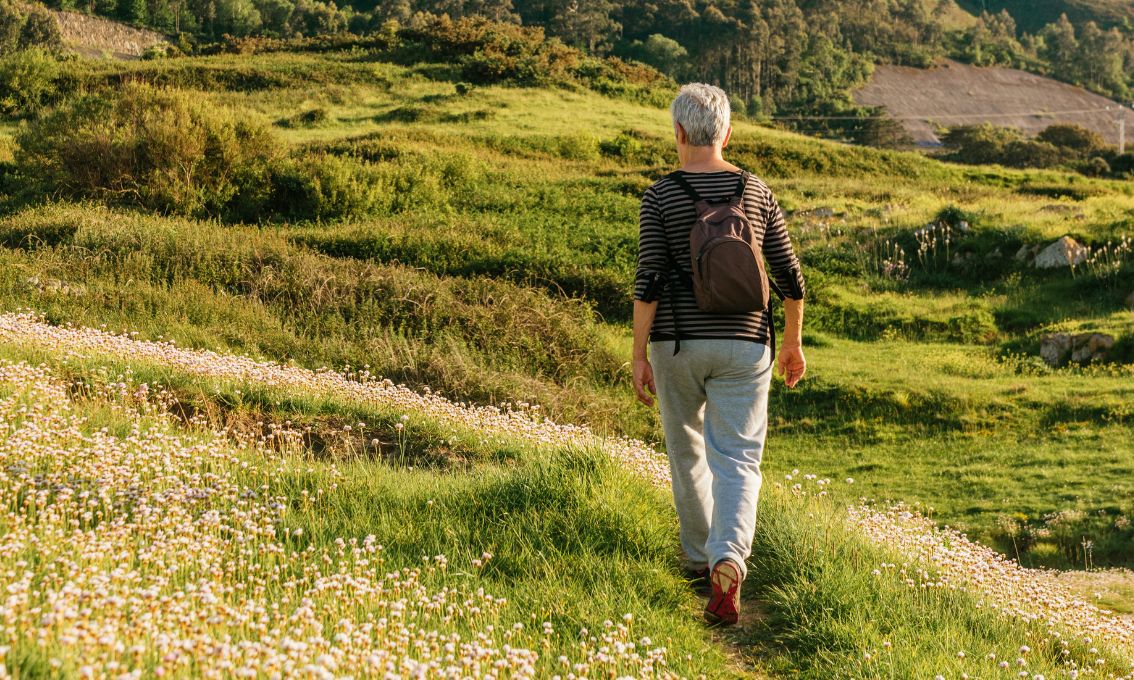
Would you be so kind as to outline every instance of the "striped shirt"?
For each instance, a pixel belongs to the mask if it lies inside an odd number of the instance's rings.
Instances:
[[[771,323],[770,310],[736,314],[715,314],[701,311],[691,289],[674,279],[657,295],[650,283],[658,275],[668,276],[670,253],[687,275],[692,276],[689,234],[697,218],[693,200],[671,179],[665,176],[646,189],[641,202],[638,264],[633,299],[650,302],[650,296],[659,302],[650,335],[650,341],[674,339],[674,310],[681,339],[708,338],[734,338],[769,344]],[[804,281],[780,208],[767,184],[750,175],[743,197],[744,208],[752,225],[768,266],[768,272],[785,296],[792,299],[804,299]],[[731,171],[696,173],[680,171],[700,197],[711,199],[734,195],[741,174]],[[671,311],[671,295],[676,309]]]

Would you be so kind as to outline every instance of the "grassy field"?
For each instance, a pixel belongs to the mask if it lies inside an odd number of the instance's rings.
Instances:
[[[318,372],[138,341],[90,330],[66,330],[11,315],[0,318],[0,453],[5,459],[3,501],[9,506],[3,563],[18,567],[23,556],[32,554],[42,569],[65,577],[37,580],[26,598],[5,605],[9,668],[22,676],[102,674],[111,669],[179,675],[284,671],[429,671],[519,677],[566,674],[703,677],[922,677],[940,674],[1001,674],[1001,658],[1036,675],[1105,664],[1119,671],[1134,630],[1075,603],[1041,575],[1004,573],[1020,590],[974,586],[988,560],[963,539],[907,523],[894,513],[861,507],[850,524],[844,506],[848,493],[819,481],[767,484],[747,597],[748,624],[720,635],[695,622],[699,601],[677,575],[673,515],[668,510],[664,457],[633,443],[605,442],[579,429],[561,428],[523,412],[467,408],[358,375]],[[109,580],[97,579],[109,559],[129,565]],[[36,502],[20,501],[28,487],[53,487]],[[1087,637],[1103,630],[1116,637],[1102,650]],[[922,555],[924,545],[938,545],[949,557]],[[1008,618],[982,603],[1011,608]],[[154,609],[156,598],[178,605]],[[309,644],[321,653],[308,662]]]
[[[888,657],[892,678],[979,673],[969,661],[1013,651],[1001,641],[1041,639],[1039,632],[972,611],[969,596],[947,591],[913,602],[901,581],[878,588],[865,565],[908,562],[844,531],[840,507],[861,497],[903,501],[1027,564],[1077,568],[1134,564],[1132,418],[1134,315],[1123,303],[1134,288],[1134,268],[1127,262],[1039,272],[1013,257],[1022,245],[1045,244],[1065,234],[1096,247],[1134,232],[1134,186],[1068,174],[946,165],[911,153],[878,151],[813,140],[737,121],[729,156],[767,180],[785,209],[808,278],[807,378],[797,389],[774,388],[766,465],[769,493],[759,531],[752,607],[763,615],[737,637],[712,636],[691,622],[697,604],[675,577],[674,522],[660,493],[597,454],[483,439],[444,422],[398,431],[398,413],[297,394],[206,384],[170,369],[117,359],[104,373],[171,387],[186,412],[244,432],[263,422],[291,421],[313,430],[303,445],[314,461],[280,463],[279,496],[324,489],[328,509],[296,520],[313,545],[327,547],[340,536],[390,535],[388,560],[399,567],[440,552],[464,565],[489,549],[488,589],[508,598],[493,626],[525,620],[524,644],[536,644],[531,613],[572,634],[632,611],[635,631],[666,642],[669,663],[680,675],[799,672],[809,677],[887,677],[876,661]],[[256,224],[163,215],[135,207],[31,194],[12,155],[17,123],[0,126],[0,309],[33,309],[54,324],[76,324],[308,367],[358,370],[476,404],[536,404],[554,421],[586,424],[598,436],[632,436],[662,448],[657,413],[633,402],[629,385],[629,291],[636,257],[638,197],[674,164],[666,111],[579,89],[458,88],[446,66],[381,64],[362,52],[322,55],[282,54],[79,65],[88,81],[150,80],[191,89],[199,98],[269,124],[281,150],[351,178],[352,195],[336,218],[298,220],[269,215]],[[1116,335],[1115,364],[1050,369],[1038,357],[1040,335],[1055,330],[1099,330]],[[795,470],[853,484],[830,496],[795,498],[785,477]],[[52,359],[56,375],[97,381],[97,367]],[[377,423],[376,446],[341,431],[355,421]],[[39,362],[46,357],[9,342],[7,358]],[[577,654],[563,637],[539,658]],[[1107,605],[1129,611],[1128,591],[1117,588]],[[417,470],[385,460],[408,450]],[[1052,648],[1035,672],[1059,670]],[[277,454],[242,450],[250,465]],[[45,659],[29,650],[26,672]]]

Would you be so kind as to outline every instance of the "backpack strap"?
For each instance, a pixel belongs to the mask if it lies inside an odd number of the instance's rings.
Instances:
[[[674,181],[693,201],[695,203],[701,200],[700,195],[694,190],[692,186],[680,171],[675,171],[667,175],[667,177]]]
[[[680,171],[674,171],[666,176],[677,184],[695,204],[702,199],[693,188]],[[680,351],[680,332],[676,307],[676,290],[672,289],[669,298],[671,316],[674,328],[674,356]],[[691,281],[686,283],[683,269],[682,271],[668,247],[667,241],[667,256],[670,264],[671,274],[669,282],[671,286],[676,282],[682,282],[691,287]]]
[[[742,169],[741,172],[734,195],[743,198],[748,180],[750,175],[748,171]]]

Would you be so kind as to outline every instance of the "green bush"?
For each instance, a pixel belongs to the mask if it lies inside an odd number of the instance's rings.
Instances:
[[[325,108],[321,107],[317,107],[299,112],[281,119],[276,122],[277,126],[288,128],[304,128],[317,126],[326,122],[329,117]]]
[[[0,113],[10,116],[27,116],[55,100],[59,94],[58,82],[62,71],[60,64],[54,56],[45,50],[37,49],[30,49],[13,53],[0,58]]]
[[[83,96],[31,124],[17,134],[17,162],[23,171],[47,191],[73,196],[90,197],[141,206],[166,213],[211,216],[223,214],[228,203],[241,192],[237,179],[277,157],[280,145],[265,126],[232,109],[213,107],[194,94],[142,84],[128,84],[115,94]]]
[[[294,219],[316,219],[321,220],[364,216],[372,211],[380,202],[383,187],[368,166],[338,156],[326,154],[314,154],[295,159],[285,159],[273,164],[269,172],[270,188],[260,209],[261,215]]]
[[[20,49],[42,49],[54,51],[62,47],[62,38],[58,23],[52,15],[43,7],[36,5],[27,5],[28,13],[21,30],[20,39]]]

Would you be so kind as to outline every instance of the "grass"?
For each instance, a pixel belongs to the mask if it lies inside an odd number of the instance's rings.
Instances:
[[[674,164],[666,111],[585,91],[478,86],[462,96],[441,66],[381,64],[362,54],[279,54],[82,65],[88,83],[139,77],[174,83],[277,124],[275,133],[293,156],[333,156],[367,182],[375,199],[344,219],[227,224],[22,194],[13,165],[0,169],[0,309],[34,308],[52,321],[132,331],[142,337],[315,367],[351,367],[476,403],[537,402],[552,419],[662,444],[657,412],[633,403],[629,386],[629,292],[635,265],[638,197]],[[877,151],[804,138],[737,120],[729,157],[765,177],[785,209],[808,278],[807,378],[797,389],[774,388],[766,469],[770,484],[796,468],[834,479],[854,478],[854,494],[909,502],[1030,565],[1132,564],[1130,518],[1131,368],[1121,365],[1048,369],[1037,358],[1041,335],[1052,330],[1109,332],[1130,348],[1134,319],[1122,304],[1134,286],[1134,268],[1128,262],[1114,278],[1036,270],[1013,258],[1022,245],[1044,244],[1066,233],[1093,245],[1134,231],[1134,192],[1130,184],[1053,172],[949,165],[908,152]],[[683,671],[728,677],[751,656],[769,673],[921,677],[960,668],[955,651],[993,650],[994,641],[1028,634],[977,612],[958,594],[917,602],[900,588],[880,590],[855,569],[890,559],[837,527],[841,507],[812,499],[804,509],[770,489],[758,538],[759,571],[768,575],[754,590],[768,624],[722,653],[719,642],[688,622],[697,606],[675,579],[672,529],[665,498],[589,453],[551,456],[428,423],[399,435],[399,413],[381,413],[319,397],[207,384],[159,367],[123,362],[110,370],[170,386],[185,410],[250,435],[284,419],[313,429],[305,444],[322,459],[279,478],[283,495],[339,483],[325,512],[303,519],[305,535],[324,542],[374,526],[397,537],[399,564],[451,545],[468,545],[462,560],[493,544],[498,559],[485,575],[500,592],[512,593],[506,619],[547,612],[577,627],[631,610],[672,640]],[[937,220],[950,223],[956,238],[919,257],[916,231]],[[910,270],[899,277],[884,274],[883,247],[902,247]],[[516,577],[569,574],[545,596]],[[373,427],[378,446],[341,428],[359,420]],[[7,162],[15,125],[0,124],[0,162]],[[1129,609],[1129,589],[1114,588],[1107,603]],[[648,593],[634,595],[632,585],[645,576],[658,581]],[[784,546],[809,546],[794,558]]]
[[[698,602],[679,577],[673,537],[676,531],[666,492],[629,472],[604,450],[535,445],[492,432],[481,452],[502,448],[508,456],[471,456],[469,469],[401,465],[367,455],[253,447],[208,432],[226,419],[178,424],[161,413],[178,414],[183,400],[212,402],[210,413],[234,412],[270,420],[349,416],[382,422],[381,403],[362,406],[340,397],[223,375],[206,380],[171,363],[87,351],[62,353],[8,340],[0,346],[3,360],[40,363],[71,386],[71,409],[84,418],[83,433],[107,432],[128,441],[146,441],[146,431],[166,432],[165,441],[206,441],[211,450],[228,451],[226,463],[209,465],[215,480],[231,479],[235,488],[258,489],[265,497],[290,499],[279,528],[289,550],[333,553],[342,543],[373,535],[382,545],[381,568],[404,572],[446,556],[449,569],[425,573],[427,587],[464,592],[480,587],[505,601],[501,609],[456,628],[464,635],[527,624],[515,644],[523,644],[546,620],[557,633],[540,642],[538,668],[549,673],[561,653],[578,658],[576,630],[603,631],[613,612],[633,614],[632,635],[665,645],[668,669],[682,676],[729,677],[769,673],[818,678],[849,675],[874,677],[996,672],[988,653],[1011,659],[1025,643],[1029,672],[1058,673],[1067,663],[1043,626],[1010,620],[976,605],[976,596],[960,590],[911,588],[901,579],[878,575],[871,569],[889,563],[908,564],[910,557],[870,541],[847,523],[840,500],[811,492],[799,495],[772,481],[764,487],[747,604],[761,613],[754,623],[722,642],[695,621]],[[27,645],[17,633],[13,666],[32,678],[43,674],[53,658],[70,668],[99,657],[101,647],[81,661],[50,635],[46,647]],[[1087,644],[1071,638],[1068,654],[1080,664],[1101,656],[1118,663],[1108,650],[1087,653]],[[0,383],[0,398],[26,390],[9,378]],[[369,605],[361,600],[343,616],[366,617]],[[486,552],[493,556],[481,568],[466,568]],[[414,455],[426,455],[433,444],[420,439]],[[33,406],[41,398],[30,392],[17,403]],[[221,585],[245,578],[226,569]],[[306,605],[319,609],[336,606],[317,598]],[[411,412],[411,422],[428,422],[428,414]],[[136,397],[144,383],[153,400]],[[219,497],[213,511],[226,512],[225,500]],[[214,629],[223,635],[223,616]]]
[[[383,197],[368,214],[341,220],[245,226],[168,218],[84,204],[18,205],[0,220],[5,275],[0,280],[3,307],[39,309],[55,320],[134,330],[146,337],[176,337],[180,342],[319,366],[368,365],[375,374],[492,404],[516,399],[540,403],[557,420],[586,422],[598,430],[661,441],[656,413],[630,403],[628,382],[628,300],[636,253],[636,212],[639,193],[672,163],[665,111],[581,91],[480,86],[461,96],[442,68],[379,63],[359,54],[223,56],[128,64],[85,65],[96,81],[131,74],[201,89],[201,95],[275,121],[317,108],[326,116],[311,125],[280,127],[276,133],[299,153],[328,153],[365,169]],[[954,166],[906,152],[875,151],[810,139],[737,121],[730,157],[765,176],[787,211],[808,277],[812,379],[773,402],[774,437],[793,437],[781,471],[802,455],[841,477],[859,474],[839,443],[846,436],[884,460],[898,450],[981,450],[981,443],[957,442],[984,428],[994,433],[999,460],[1016,460],[1039,441],[1038,460],[1055,460],[1050,432],[1064,420],[1100,429],[1100,445],[1074,447],[1084,467],[1107,460],[1100,451],[1125,446],[1122,376],[1034,368],[1035,361],[999,364],[997,356],[1038,355],[1039,337],[1049,330],[1095,328],[1125,339],[1133,335],[1122,301],[1134,284],[1129,266],[1115,280],[1036,271],[1013,259],[1021,244],[1044,243],[1066,232],[1096,244],[1128,231],[1134,200],[1129,183],[1088,179],[1057,172]],[[1009,463],[990,461],[985,475],[1005,478],[1002,504],[967,504],[962,484],[916,484],[916,498],[939,509],[939,516],[992,540],[1018,494],[1029,518],[1073,507],[1096,511],[1114,504],[1077,481],[1073,500],[1062,497],[1061,475],[1047,475],[1028,500]],[[971,231],[919,258],[914,232],[930,221],[966,217]],[[872,480],[881,495],[904,497],[915,490],[898,470],[882,464]],[[881,275],[879,252],[889,242],[906,250],[908,279]],[[316,87],[298,87],[296,81],[322,69]],[[1108,558],[1126,562],[1125,549]]]

